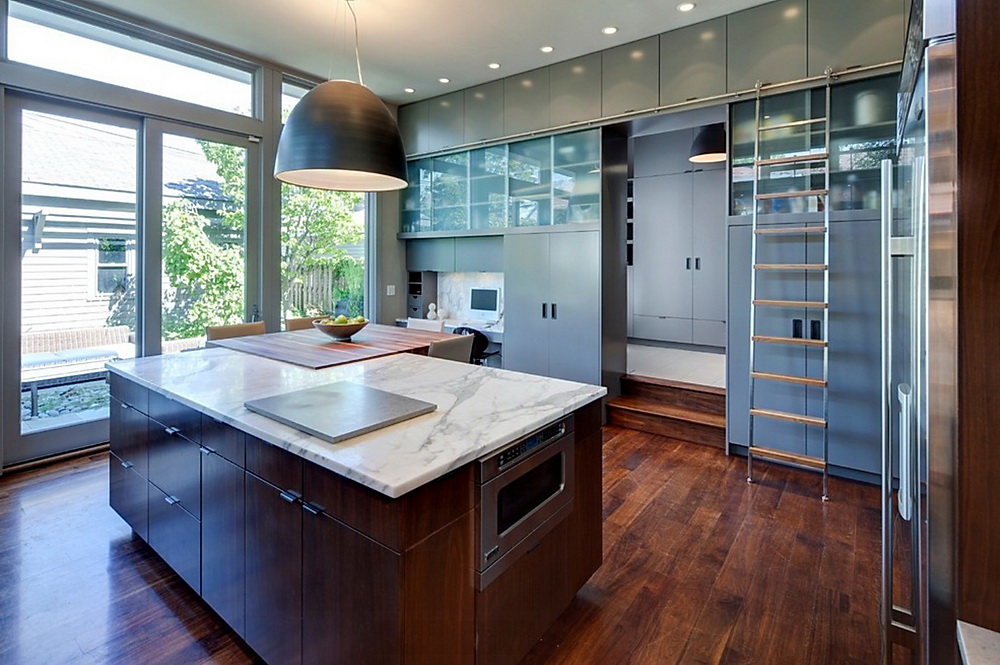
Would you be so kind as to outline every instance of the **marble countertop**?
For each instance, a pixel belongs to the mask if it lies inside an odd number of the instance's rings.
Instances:
[[[409,354],[398,354],[320,370],[315,370],[222,348],[210,348],[191,352],[108,362],[109,370],[393,498],[398,497],[465,464],[490,453],[528,433],[607,394],[603,387]],[[437,404],[436,411],[334,445],[246,409],[244,402],[338,381],[348,381]],[[336,417],[335,407],[331,406],[331,417]]]
[[[967,665],[995,665],[1000,664],[1000,633],[995,632],[963,621],[957,621],[957,628],[958,639],[963,662]]]

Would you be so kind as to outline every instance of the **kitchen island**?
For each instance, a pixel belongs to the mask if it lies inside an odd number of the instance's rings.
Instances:
[[[601,561],[601,399],[604,388],[405,354],[315,370],[222,348],[109,363],[112,397],[111,504],[132,527],[267,663],[516,663],[572,599]],[[483,506],[503,505],[487,492],[479,459],[516,448],[527,450],[550,433],[567,452],[560,488],[570,487],[569,501],[494,564],[484,554],[485,524],[495,523]],[[244,402],[342,380],[436,404],[435,411],[334,445],[246,409]],[[521,484],[524,497],[538,491],[533,483]],[[541,447],[524,458],[543,458]]]

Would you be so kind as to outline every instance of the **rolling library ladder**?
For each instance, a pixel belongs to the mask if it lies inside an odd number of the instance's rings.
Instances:
[[[824,333],[829,330],[830,258],[830,81],[831,75],[828,71],[823,116],[783,122],[768,122],[768,116],[762,114],[761,83],[757,83],[753,173],[753,202],[751,243],[750,326],[749,355],[749,424],[747,482],[753,483],[753,463],[755,458],[771,460],[822,472],[822,500],[828,500],[829,433],[827,427],[829,408],[829,346]],[[759,419],[776,419],[822,430],[822,456],[807,455],[758,444],[755,438],[755,422]],[[822,417],[755,406],[755,389],[758,382],[784,382],[821,390],[822,396]],[[754,360],[760,345],[792,345],[805,347],[807,353],[822,353],[821,376],[797,375],[758,370]],[[823,263],[765,263],[760,260],[762,247],[788,233],[808,237],[822,236]],[[822,300],[786,300],[769,297],[760,275],[772,271],[791,271],[798,274],[822,274]],[[758,310],[762,308],[802,309],[821,312],[822,327],[804,334],[802,320],[794,320],[791,336],[758,333]],[[816,210],[824,212],[822,224],[760,226],[760,208],[791,199],[816,203]],[[807,140],[801,150],[781,150],[779,156],[772,156],[772,151],[762,152],[762,145],[771,133],[804,131],[806,136],[817,136],[821,129],[823,138],[822,145],[818,146]],[[782,192],[760,191],[775,167],[804,170],[808,184],[805,188]],[[814,178],[820,172],[823,182],[820,188]]]

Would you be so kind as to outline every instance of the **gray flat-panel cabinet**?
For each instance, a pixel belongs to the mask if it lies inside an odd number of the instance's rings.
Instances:
[[[879,328],[879,223],[875,221],[852,221],[830,225],[830,331],[822,330],[822,312],[817,309],[757,307],[756,334],[793,337],[799,325],[803,337],[810,337],[815,324],[820,337],[829,341],[829,460],[832,466],[876,474],[880,469]],[[751,227],[742,225],[728,227],[729,291],[727,334],[727,435],[729,442],[745,446],[748,442]],[[822,458],[823,431],[819,428],[759,417],[754,420],[754,444]],[[779,344],[757,343],[753,367],[759,371],[822,378],[822,349]],[[754,389],[755,407],[822,417],[822,389],[775,381],[757,380]],[[822,300],[822,274],[806,275],[792,271],[762,271],[757,278],[757,298]],[[820,234],[783,234],[769,237],[758,247],[758,260],[764,263],[822,262],[822,240]]]
[[[463,91],[458,91],[450,94],[434,98],[429,101],[428,117],[429,131],[428,150],[433,151],[460,145],[464,142],[464,120],[465,116]]]
[[[725,249],[726,233],[726,203],[724,195],[727,173],[722,167],[710,170],[696,171],[692,174],[692,234],[694,263],[692,293],[693,342],[715,346],[725,346],[726,296],[726,277],[727,257]]]
[[[719,95],[726,93],[726,40],[727,28],[725,16],[661,34],[659,47],[660,59],[660,74],[659,99],[661,106]]]
[[[790,81],[804,78],[806,74],[806,0],[780,0],[730,14],[727,24],[727,88],[729,92],[752,89],[758,80],[767,83]]]
[[[635,177],[642,177],[689,172],[695,167],[689,160],[691,145],[695,135],[695,129],[683,129],[637,137],[634,139],[633,168]]]
[[[885,63],[902,59],[905,29],[904,0],[810,0],[808,20],[808,76],[823,75],[828,66],[839,72],[852,67]]]
[[[425,100],[412,104],[401,106],[398,111],[397,121],[406,154],[410,155],[422,153],[429,151],[430,140],[429,119],[429,102]]]
[[[507,135],[522,133],[550,127],[549,117],[550,89],[549,69],[547,67],[534,70],[504,79],[504,130]]]
[[[591,54],[553,65],[549,68],[550,76],[550,110],[549,121],[551,126],[557,126],[569,123],[600,118],[602,113],[601,100],[601,75],[602,61],[600,52]]]
[[[692,254],[692,198],[690,173],[638,178],[633,179],[634,207],[633,236],[633,267],[635,276],[634,311],[636,315],[688,319],[686,339],[664,340],[690,342],[690,319],[692,315],[691,291],[693,263]]]
[[[503,356],[504,368],[599,385],[601,380],[600,265],[600,231],[582,231],[565,233],[512,234],[506,237],[504,243],[505,304]]]
[[[455,272],[503,272],[503,251],[504,241],[503,236],[487,236],[485,237],[461,237],[455,238]]]
[[[645,110],[659,106],[659,36],[652,37],[602,51],[602,114],[606,117],[628,112]]]
[[[455,238],[427,238],[425,239],[411,239],[406,241],[406,260],[407,270],[413,272],[423,271],[444,272],[455,272]]]
[[[502,79],[470,88],[465,89],[464,96],[465,119],[464,124],[464,141],[468,143],[501,137],[504,133],[504,83]]]

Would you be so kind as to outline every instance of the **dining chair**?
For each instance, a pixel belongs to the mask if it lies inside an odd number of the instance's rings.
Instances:
[[[443,332],[444,320],[433,320],[409,317],[407,320],[407,328],[430,331],[437,332]]]
[[[428,356],[467,363],[471,362],[472,348],[474,337],[471,335],[455,335],[450,338],[429,343]]]
[[[314,329],[313,321],[323,317],[312,316],[314,317],[307,317],[285,318],[285,331],[289,331],[310,329]]]
[[[244,323],[230,325],[214,326],[205,326],[206,339],[209,341],[237,337],[260,334],[267,332],[263,321]]]

